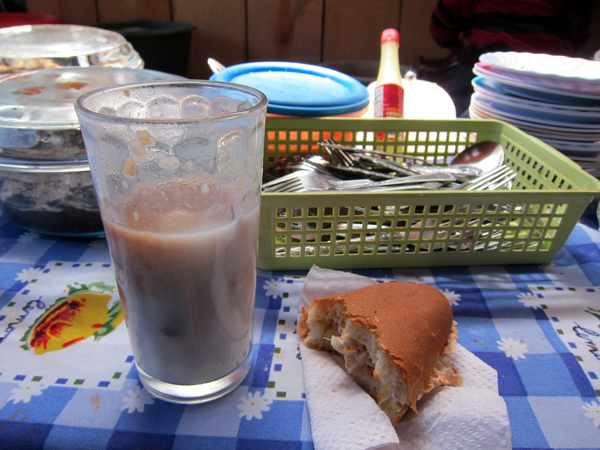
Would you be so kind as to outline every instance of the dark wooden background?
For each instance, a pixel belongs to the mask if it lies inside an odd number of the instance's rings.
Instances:
[[[188,77],[203,79],[210,77],[211,72],[206,62],[209,57],[215,58],[226,66],[251,61],[293,61],[315,64],[325,61],[348,60],[379,60],[379,37],[383,29],[391,27],[399,29],[401,42],[401,63],[414,66],[419,57],[440,58],[447,56],[448,52],[438,47],[429,35],[428,26],[431,12],[437,0],[27,0],[28,10],[54,14],[63,23],[90,25],[101,22],[125,22],[142,18],[160,21],[172,21],[194,24],[198,29],[193,33],[189,61]],[[580,55],[589,58],[600,48],[600,19],[596,17],[593,37]]]

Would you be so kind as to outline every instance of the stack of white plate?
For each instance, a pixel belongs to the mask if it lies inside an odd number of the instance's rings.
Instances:
[[[596,176],[600,176],[600,62],[568,57],[514,52],[497,52],[481,55],[479,63],[475,64],[474,73],[478,76],[472,81],[475,92],[472,97],[469,111],[471,119],[495,119],[511,124],[536,137],[563,153]]]

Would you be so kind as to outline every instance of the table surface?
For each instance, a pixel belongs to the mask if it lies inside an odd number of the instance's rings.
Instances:
[[[241,386],[224,398],[203,405],[181,406],[152,398],[138,380],[116,292],[109,253],[104,239],[63,239],[30,233],[0,218],[0,448],[89,449],[143,448],[170,449],[212,448],[235,449],[313,449],[295,326],[298,298],[307,272],[258,272],[252,370]],[[452,305],[459,332],[459,342],[498,372],[499,390],[507,405],[514,449],[600,448],[600,234],[596,227],[578,223],[567,243],[549,266],[524,265],[368,270],[352,271],[379,280],[410,281],[435,285],[444,293]],[[47,313],[65,300],[84,293],[95,302],[68,323],[63,323],[63,334],[47,344],[48,351],[31,343],[31,325]]]

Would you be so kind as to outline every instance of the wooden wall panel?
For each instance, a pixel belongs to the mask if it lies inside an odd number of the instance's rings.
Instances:
[[[123,22],[132,21],[138,19],[148,19],[160,21],[171,21],[171,4],[170,0],[96,0],[97,4],[99,20],[101,22]]]
[[[212,73],[206,62],[209,57],[216,59],[226,66],[246,61],[246,33],[245,0],[218,0],[214,1],[200,0],[172,0],[173,21],[195,24],[198,28],[192,35],[192,41],[188,74],[188,78],[207,79]]]
[[[248,61],[291,61],[307,63],[320,63],[321,48],[323,0],[250,0],[248,4]]]
[[[87,24],[124,21],[146,18],[162,21],[172,20],[196,25],[198,29],[193,33],[188,76],[192,78],[207,79],[212,73],[205,61],[211,56],[227,66],[244,62],[272,60],[295,61],[315,64],[322,61],[345,60],[379,60],[381,31],[390,26],[400,31],[400,59],[403,64],[416,66],[417,57],[440,58],[447,55],[447,50],[438,47],[429,34],[429,22],[436,0],[178,0],[27,0],[29,10],[45,12],[56,15],[62,23]],[[586,46],[587,57],[594,53],[589,50],[597,46],[599,31],[595,30],[593,41]]]
[[[402,16],[400,27],[400,57],[402,63],[416,67],[419,56],[430,58],[441,58],[449,55],[449,51],[438,46],[429,33],[429,26],[431,15],[438,0],[419,0],[418,2],[412,1],[403,1]]]
[[[96,0],[27,0],[27,6],[29,11],[34,12],[44,12],[58,17],[60,22],[66,24],[70,24],[87,25],[91,23],[97,22]]]
[[[344,60],[380,60],[380,42],[381,32],[387,28],[394,28],[399,29],[402,3],[409,3],[402,0],[327,0],[325,8],[323,54],[323,61]]]

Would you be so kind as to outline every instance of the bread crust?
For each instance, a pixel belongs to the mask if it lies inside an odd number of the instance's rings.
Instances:
[[[346,309],[341,313],[345,318],[362,327],[366,328],[376,336],[379,347],[390,356],[406,383],[408,400],[412,409],[417,412],[416,404],[421,392],[425,388],[435,365],[446,344],[453,325],[453,316],[451,307],[445,296],[435,287],[423,284],[404,282],[393,282],[373,285],[340,295],[315,299],[310,308],[302,310],[297,327],[298,334],[308,347],[323,349],[323,345],[318,344],[309,338],[308,313],[313,307],[326,310],[336,303]]]

